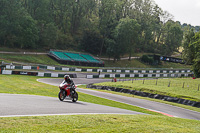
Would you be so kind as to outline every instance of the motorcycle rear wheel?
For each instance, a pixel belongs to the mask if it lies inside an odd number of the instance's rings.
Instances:
[[[75,102],[78,100],[78,93],[76,91],[73,96],[73,97],[72,101]]]
[[[66,96],[65,96],[63,91],[61,91],[58,93],[58,97],[60,101],[63,101],[64,100]]]

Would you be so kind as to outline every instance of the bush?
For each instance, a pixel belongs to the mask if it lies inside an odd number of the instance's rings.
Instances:
[[[154,59],[153,58],[146,55],[144,55],[141,57],[141,61],[145,63],[147,63],[151,65],[154,64]]]

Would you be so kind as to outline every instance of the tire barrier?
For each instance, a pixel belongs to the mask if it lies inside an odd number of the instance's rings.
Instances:
[[[65,74],[66,76],[66,74],[70,76],[72,78],[77,78],[77,75],[75,74],[69,74],[65,73],[67,74],[52,73],[37,72],[32,72],[18,71],[7,70],[3,70],[2,73],[2,74],[7,75],[12,75],[10,74],[17,75],[28,75],[32,76],[47,77],[64,77]]]
[[[164,95],[155,94],[144,92],[139,91],[135,90],[126,89],[113,87],[105,86],[97,86],[92,84],[88,84],[87,87],[88,88],[96,89],[105,90],[119,92],[129,94],[145,97],[154,98],[154,99],[158,99],[171,102],[182,104],[195,107],[200,108],[200,102],[192,101],[184,99],[173,97],[168,96]]]

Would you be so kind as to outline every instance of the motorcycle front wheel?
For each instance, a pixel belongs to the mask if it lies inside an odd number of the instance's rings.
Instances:
[[[60,91],[58,94],[58,97],[60,101],[63,101],[65,98],[66,97],[64,93],[66,93],[64,91]]]
[[[72,101],[75,102],[78,100],[78,93],[76,91],[73,95],[73,97]]]

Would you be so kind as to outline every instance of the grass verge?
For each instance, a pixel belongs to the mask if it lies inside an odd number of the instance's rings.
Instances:
[[[1,132],[24,132],[28,133],[29,132],[57,132],[82,133],[87,132],[91,133],[114,132],[119,133],[123,132],[127,132],[138,133],[138,132],[145,133],[154,133],[152,132],[161,133],[199,133],[200,129],[200,121],[194,120],[189,120],[177,118],[173,118],[160,116],[126,115],[74,115],[72,116],[55,116],[33,117],[28,117],[6,118],[0,118],[0,128]]]
[[[146,100],[158,102],[167,104],[179,107],[191,110],[198,112],[200,112],[200,108],[198,108],[182,104],[175,103],[161,100],[157,99],[156,99],[145,97],[138,96],[130,94],[123,93],[111,91],[106,90],[102,90],[96,89],[86,88],[86,85],[82,85],[78,87],[82,88],[89,89],[98,91],[110,93],[124,96],[128,97],[132,97],[141,99],[145,99]]]
[[[189,100],[200,102],[200,90],[198,90],[198,87],[200,83],[200,79],[195,79],[197,80],[186,78],[187,79],[178,78],[176,79],[167,79],[149,80],[137,80],[121,82],[110,82],[98,83],[94,85],[106,86],[110,86],[115,87],[128,89],[141,91],[156,94],[165,95],[173,97],[182,98]],[[167,86],[170,84],[170,87]],[[184,89],[183,87],[184,84]]]

